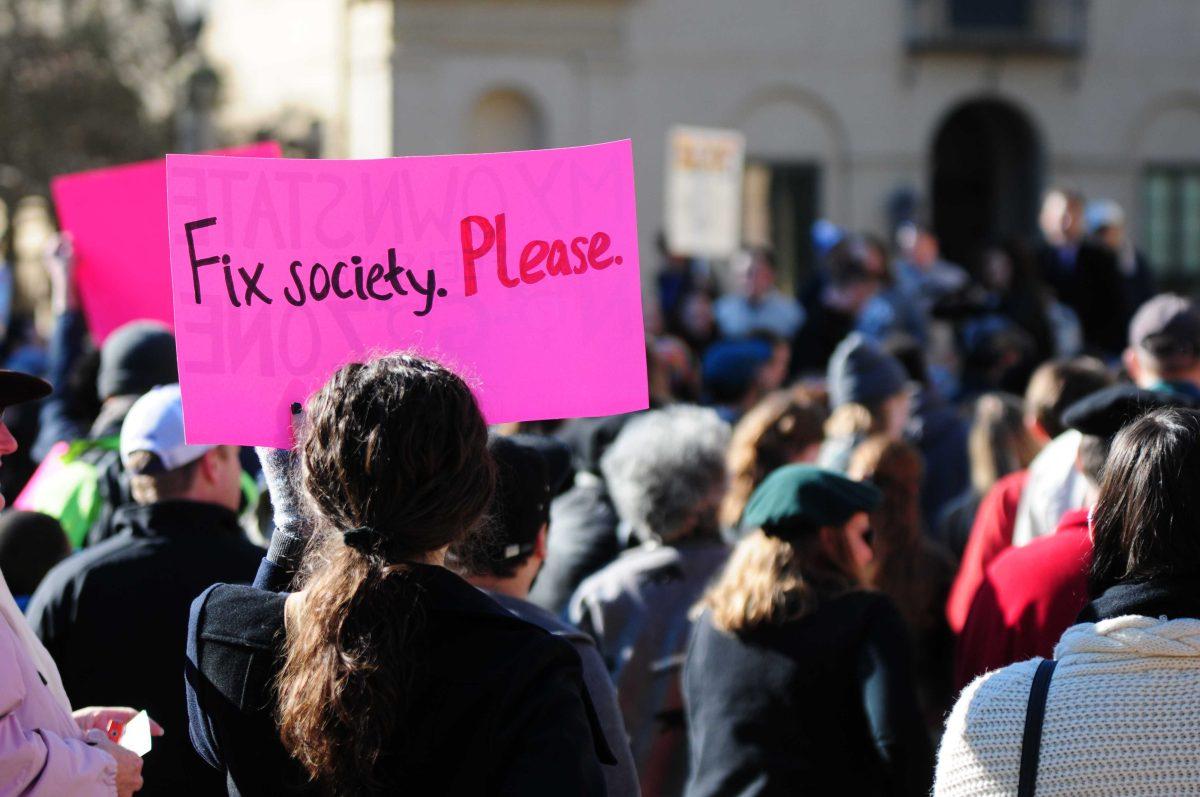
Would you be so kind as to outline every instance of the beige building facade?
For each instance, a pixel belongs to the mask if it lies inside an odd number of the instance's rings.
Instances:
[[[215,0],[210,13],[208,54],[224,79],[223,127],[242,130],[283,111],[308,113],[321,124],[324,157],[366,157],[577,145],[627,137],[634,141],[644,269],[654,268],[653,243],[663,215],[666,133],[675,124],[738,129],[746,135],[747,181],[747,235],[775,245],[792,273],[808,268],[807,226],[815,217],[883,235],[896,215],[915,211],[933,222],[950,253],[964,260],[969,243],[1035,231],[1038,198],[1048,186],[1062,186],[1123,205],[1133,233],[1163,273],[1182,279],[1200,275],[1200,2],[1185,0],[818,0],[561,0]],[[254,33],[257,26],[276,31],[274,40]],[[286,23],[269,6],[287,7]],[[247,51],[238,38],[260,43]]]

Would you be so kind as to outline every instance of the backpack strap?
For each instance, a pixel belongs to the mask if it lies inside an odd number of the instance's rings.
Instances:
[[[1049,686],[1057,662],[1052,659],[1045,659],[1039,663],[1031,685],[1027,708],[1021,751],[1017,797],[1034,797],[1039,760],[1042,731]]]

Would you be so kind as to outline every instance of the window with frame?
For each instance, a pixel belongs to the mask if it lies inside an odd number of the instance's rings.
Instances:
[[[1194,284],[1200,281],[1200,162],[1177,164],[1157,164],[1146,167],[1143,178],[1143,241],[1146,254],[1158,275],[1171,280],[1182,280]]]

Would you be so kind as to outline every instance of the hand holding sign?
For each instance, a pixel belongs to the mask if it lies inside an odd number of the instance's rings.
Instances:
[[[414,349],[458,371],[472,384],[489,423],[611,414],[648,406],[631,146],[628,141],[562,150],[360,161],[314,161],[168,156],[168,209],[175,320],[188,441],[291,447],[290,404],[306,399],[341,364],[397,349]]]

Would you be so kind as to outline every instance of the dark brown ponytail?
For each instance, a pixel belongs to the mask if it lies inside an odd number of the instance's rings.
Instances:
[[[284,662],[278,681],[278,718],[283,744],[327,792],[335,795],[390,793],[403,787],[393,779],[413,731],[407,720],[413,696],[424,676],[420,654],[427,608],[412,566],[468,534],[481,519],[493,492],[494,466],[486,448],[487,428],[470,390],[460,378],[434,362],[412,355],[392,355],[368,363],[343,366],[311,400],[302,445],[302,480],[318,530],[306,556],[301,578],[305,596],[287,631]],[[391,766],[380,766],[383,758],[394,758]]]

